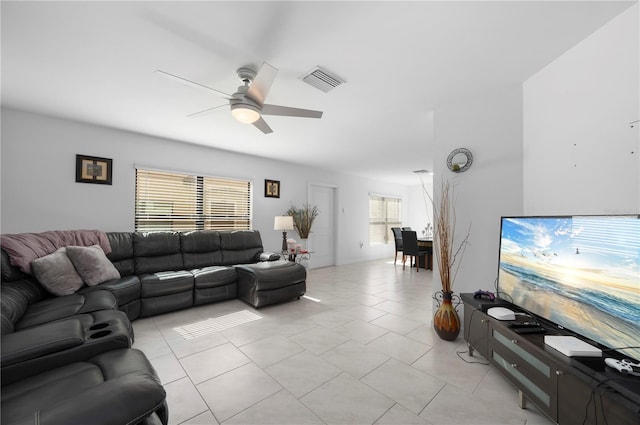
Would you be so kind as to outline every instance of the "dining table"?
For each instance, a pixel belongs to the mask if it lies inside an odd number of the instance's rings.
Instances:
[[[430,248],[430,252],[426,256],[426,265],[424,259],[425,257],[420,257],[416,259],[419,261],[419,267],[422,267],[428,270],[433,270],[433,240],[430,238],[422,238],[417,238],[418,243],[418,247],[423,249],[426,248]]]

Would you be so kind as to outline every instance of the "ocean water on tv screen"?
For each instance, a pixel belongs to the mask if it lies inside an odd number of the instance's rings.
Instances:
[[[640,220],[638,216],[576,216],[572,217],[502,217],[498,287],[501,296],[537,315],[612,349],[616,349],[625,356],[640,361],[640,348],[621,349],[627,347],[640,345]]]

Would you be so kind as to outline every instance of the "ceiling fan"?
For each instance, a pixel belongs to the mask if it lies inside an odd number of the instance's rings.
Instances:
[[[159,70],[155,71],[164,76],[196,88],[204,89],[228,100],[232,116],[240,122],[254,125],[265,134],[274,132],[261,115],[273,115],[310,118],[321,118],[324,112],[312,110],[275,105],[264,103],[278,70],[271,65],[265,62],[257,73],[252,68],[244,67],[237,70],[237,75],[245,85],[238,87],[237,92],[231,95],[193,81]],[[191,118],[227,105],[221,105],[206,110],[190,114]]]

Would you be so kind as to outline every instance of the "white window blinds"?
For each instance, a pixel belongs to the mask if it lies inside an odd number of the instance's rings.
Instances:
[[[204,177],[203,187],[204,211],[204,228],[216,230],[231,229],[237,230],[251,228],[251,211],[250,182],[246,181],[241,181],[227,180],[218,178]]]
[[[205,229],[222,230],[251,229],[251,182],[245,181],[152,170],[136,169],[135,230],[144,232],[201,230]]]
[[[400,227],[401,223],[401,211],[402,201],[398,198],[374,195],[370,195],[369,208],[369,239],[370,245],[393,243],[394,239],[391,229],[393,227]]]

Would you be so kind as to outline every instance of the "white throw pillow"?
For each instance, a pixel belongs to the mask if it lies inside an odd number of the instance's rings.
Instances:
[[[32,272],[45,289],[51,293],[58,296],[69,295],[74,293],[83,286],[83,280],[74,267],[67,255],[65,248],[61,248],[53,253],[34,260],[31,263]]]
[[[84,282],[89,286],[94,286],[105,281],[112,279],[120,278],[121,276],[119,272],[107,257],[102,249],[99,245],[94,245],[89,247],[77,246],[68,246],[66,252],[67,255]]]

